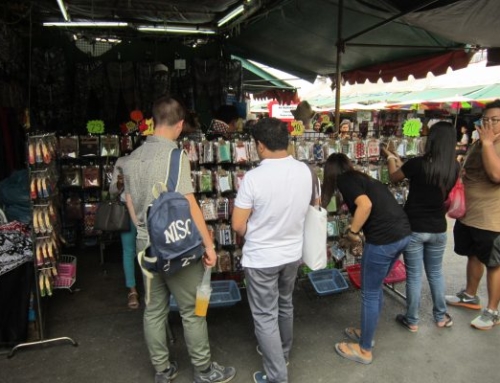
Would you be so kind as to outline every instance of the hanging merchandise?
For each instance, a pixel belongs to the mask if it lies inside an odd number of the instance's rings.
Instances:
[[[86,157],[95,157],[99,155],[99,137],[95,136],[80,136],[79,151],[79,156]]]
[[[221,164],[222,163],[227,163],[231,161],[231,147],[230,143],[220,138],[215,144],[216,151],[217,163]]]
[[[231,255],[229,251],[223,250],[218,253],[217,267],[217,271],[220,272],[231,272],[232,270]]]
[[[61,158],[77,158],[79,155],[79,141],[78,136],[69,136],[67,137],[60,137],[59,142],[60,154]],[[30,157],[31,155],[31,149],[30,150]],[[31,143],[29,147],[31,148]]]
[[[233,146],[233,163],[242,164],[244,164],[250,162],[250,159],[248,147],[247,143],[241,140],[237,140],[232,144]]]
[[[120,144],[118,136],[114,135],[110,135],[112,136],[101,136],[100,143],[100,156],[103,157],[119,157],[120,155]]]

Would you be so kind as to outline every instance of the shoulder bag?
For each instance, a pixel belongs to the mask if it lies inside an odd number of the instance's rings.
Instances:
[[[320,194],[319,179],[312,169],[310,168],[312,176],[312,195],[310,203],[307,210],[304,228],[302,259],[305,264],[312,270],[316,270],[325,268],[327,264],[327,210],[319,206],[315,206],[315,200]]]

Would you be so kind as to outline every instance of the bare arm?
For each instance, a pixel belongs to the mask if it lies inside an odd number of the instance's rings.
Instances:
[[[406,178],[401,169],[402,162],[398,155],[391,152],[384,148],[383,147],[382,152],[387,158],[387,162],[389,173],[389,177],[391,182],[396,183],[401,181]]]
[[[500,138],[500,133],[495,134],[493,128],[490,126],[483,126],[481,127],[477,127],[482,145],[482,159],[484,166],[486,172],[490,180],[495,183],[500,183],[500,157],[495,148],[495,144]]]
[[[138,224],[138,220],[135,211],[130,194],[126,193],[125,196],[126,206],[127,206],[130,217],[135,226],[139,225]]]
[[[252,211],[251,209],[244,209],[236,207],[235,207],[233,211],[232,218],[232,227],[235,232],[239,235],[243,237],[245,235],[247,228],[247,223]]]
[[[200,208],[195,198],[194,194],[190,193],[185,195],[185,197],[188,201],[190,205],[190,209],[191,215],[195,224],[199,231],[202,238],[205,249],[205,255],[203,260],[204,264],[208,267],[214,267],[217,261],[217,255],[215,251],[214,244],[210,235],[204,219]]]
[[[356,209],[351,222],[351,230],[356,233],[360,231],[365,223],[368,219],[370,215],[372,207],[372,203],[370,199],[369,199],[367,195],[363,194],[363,195],[358,196],[354,202],[356,206]]]

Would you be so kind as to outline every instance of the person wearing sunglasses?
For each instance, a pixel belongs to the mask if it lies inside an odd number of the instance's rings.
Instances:
[[[446,296],[447,305],[463,307],[476,310],[481,310],[481,303],[477,293],[478,287],[486,267],[488,299],[486,306],[480,315],[470,322],[472,327],[482,330],[489,330],[500,323],[498,309],[500,298],[500,100],[496,100],[486,105],[481,120],[481,126],[477,128],[479,139],[470,147],[464,164],[463,179],[465,190],[466,211],[465,216],[456,221],[454,228],[454,250],[458,255],[467,256],[468,260],[466,271],[466,288],[454,295]]]

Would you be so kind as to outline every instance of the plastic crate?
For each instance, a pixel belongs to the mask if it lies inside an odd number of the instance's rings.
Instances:
[[[347,282],[338,269],[326,269],[324,270],[319,270],[311,272],[308,275],[309,279],[311,282],[318,295],[327,295],[340,292],[349,288]]]
[[[406,272],[404,263],[399,260],[397,260],[389,274],[384,280],[384,283],[389,284],[402,282],[406,280]],[[354,287],[361,288],[361,264],[355,264],[346,267],[346,271],[350,280]]]
[[[209,303],[209,307],[226,307],[231,306],[242,300],[241,299],[241,295],[236,282],[233,280],[223,280],[219,281],[211,281],[212,290]],[[172,294],[170,297],[170,311],[178,311],[178,306],[175,299]]]

